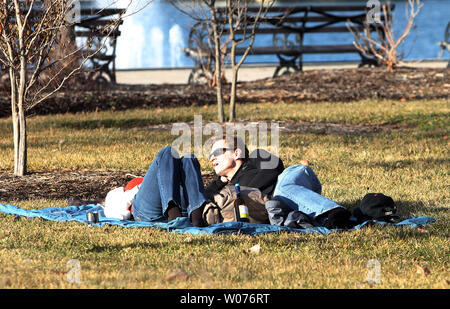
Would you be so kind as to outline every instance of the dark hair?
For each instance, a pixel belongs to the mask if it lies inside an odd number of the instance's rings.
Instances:
[[[239,149],[241,150],[241,155],[240,159],[245,160],[249,159],[249,151],[243,139],[236,135],[230,136],[228,134],[224,134],[222,137],[218,137],[214,139],[213,143],[218,142],[216,141],[224,140],[226,145],[234,150]]]

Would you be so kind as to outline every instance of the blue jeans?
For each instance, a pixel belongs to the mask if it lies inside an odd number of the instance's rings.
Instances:
[[[300,211],[314,218],[330,210],[341,206],[333,201],[321,195],[322,187],[317,177],[313,171],[309,166],[299,165],[292,165],[284,170],[278,177],[277,183],[273,195],[273,200],[279,200],[294,210]]]
[[[180,207],[182,216],[190,216],[191,212],[202,206],[207,200],[204,190],[204,186],[201,174],[200,165],[195,156],[191,155],[180,158],[176,150],[169,146],[167,146],[158,153],[150,166],[136,195],[133,202],[133,215],[136,221],[156,221],[167,222],[168,217],[166,213],[169,203],[172,202]]]

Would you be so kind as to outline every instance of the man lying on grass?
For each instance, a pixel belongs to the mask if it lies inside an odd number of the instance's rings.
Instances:
[[[282,160],[264,150],[257,149],[250,154],[242,139],[236,136],[230,138],[226,136],[217,140],[213,143],[210,160],[218,177],[215,181],[211,182],[206,189],[206,196],[213,201],[213,196],[228,184],[238,184],[259,189],[281,207],[286,206],[295,211],[301,212],[309,216],[319,225],[329,228],[348,228],[354,225],[350,220],[351,213],[342,206],[328,199],[321,195],[321,184],[314,172],[309,166],[300,164],[290,166],[285,169]]]
[[[127,202],[123,203],[124,198],[113,192],[108,193],[105,203],[105,215],[114,217],[114,210],[126,207],[125,211],[132,213],[135,220],[142,221],[170,221],[181,216],[189,217],[194,226],[202,226],[206,225],[202,217],[203,210],[206,204],[214,200],[214,195],[220,192],[226,185],[235,184],[258,189],[275,203],[306,215],[313,219],[316,224],[330,228],[348,228],[354,226],[350,220],[351,213],[340,205],[326,198],[321,195],[321,184],[312,169],[306,165],[293,165],[285,169],[282,160],[264,150],[259,149],[249,154],[247,147],[239,137],[224,137],[216,140],[213,144],[209,159],[218,177],[204,189],[199,162],[194,155],[185,156],[180,158],[175,149],[169,146],[162,149],[154,159],[140,185],[131,190],[120,190],[121,194],[128,195]],[[116,205],[122,202],[122,206]]]

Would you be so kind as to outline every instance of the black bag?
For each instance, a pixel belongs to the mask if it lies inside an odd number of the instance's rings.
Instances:
[[[375,220],[389,222],[393,222],[398,221],[399,217],[396,213],[398,208],[392,198],[381,193],[367,193],[364,197],[359,206],[353,212],[353,216],[357,218],[360,223],[367,220]]]

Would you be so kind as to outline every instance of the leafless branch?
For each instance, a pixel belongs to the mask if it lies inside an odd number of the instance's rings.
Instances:
[[[377,31],[378,39],[376,40],[371,37],[371,25],[367,23],[365,25],[364,34],[361,34],[351,22],[347,26],[355,38],[354,45],[359,51],[367,56],[377,58],[381,64],[387,66],[388,70],[393,71],[398,65],[403,63],[398,54],[398,48],[414,27],[414,21],[423,5],[419,0],[409,0],[405,8],[406,10],[407,22],[403,31],[399,37],[395,38],[394,34],[390,1],[387,1],[387,5],[382,5],[383,14],[385,19],[384,23],[378,24],[377,27],[381,30]]]

